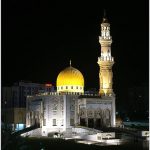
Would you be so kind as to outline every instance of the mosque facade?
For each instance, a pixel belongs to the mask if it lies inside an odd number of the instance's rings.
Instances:
[[[26,104],[26,125],[27,127],[37,124],[42,130],[42,135],[47,136],[49,132],[54,131],[71,131],[72,128],[78,126],[85,126],[91,128],[98,128],[115,126],[115,95],[112,88],[113,82],[112,83],[113,78],[112,67],[114,63],[114,59],[111,55],[111,48],[112,38],[110,35],[110,25],[105,15],[101,24],[101,35],[99,38],[99,42],[101,45],[101,55],[98,59],[98,65],[100,66],[99,77],[99,94],[84,94],[84,78],[81,72],[77,69],[72,66],[70,61],[70,66],[61,71],[58,76],[56,81],[57,91],[55,92],[48,92],[40,94],[33,96],[28,96]]]

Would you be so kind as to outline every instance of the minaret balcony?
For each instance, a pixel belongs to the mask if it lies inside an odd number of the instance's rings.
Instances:
[[[99,36],[99,40],[104,40],[108,41],[112,40],[112,36]]]
[[[112,42],[112,40],[108,40],[103,39],[99,40],[99,42],[101,45],[102,48],[103,46],[106,47],[106,46],[109,47],[111,46]]]
[[[114,58],[112,57],[98,57],[98,61],[107,61],[114,62]]]

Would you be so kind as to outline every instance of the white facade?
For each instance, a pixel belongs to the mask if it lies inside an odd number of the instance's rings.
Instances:
[[[28,127],[36,124],[43,129],[42,130],[42,134],[43,136],[47,136],[49,132],[55,131],[60,132],[65,131],[69,131],[73,128],[71,127],[82,126],[86,126],[92,128],[98,128],[106,126],[108,127],[116,125],[115,124],[115,112],[114,101],[115,101],[114,97],[104,97],[89,95],[81,95],[69,94],[49,93],[51,94],[35,96],[31,96],[27,98],[26,123]]]

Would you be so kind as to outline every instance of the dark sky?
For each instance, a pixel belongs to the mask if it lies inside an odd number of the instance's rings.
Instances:
[[[94,87],[98,89],[99,85],[99,79],[98,75],[99,71],[97,60],[100,55],[100,46],[98,41],[98,37],[100,34],[100,25],[103,15],[103,9],[106,8],[108,19],[111,25],[111,33],[113,41],[112,48],[112,55],[115,59],[115,63],[113,67],[114,76],[113,80],[115,93],[118,94],[122,92],[126,93],[126,89],[131,86],[140,85],[143,83],[148,83],[149,63],[148,34],[149,36],[148,21],[148,1],[144,0],[140,1],[134,0],[124,0],[119,2],[115,1],[94,1],[82,3],[73,2],[67,3],[62,2],[48,3],[42,1],[34,3],[31,1],[3,0],[2,3],[2,85],[12,85],[13,82],[20,80],[28,80],[40,83],[49,82],[55,85],[56,79],[59,72],[69,65],[69,60],[72,59],[72,66],[78,69],[83,73],[85,80],[85,87],[90,89]]]

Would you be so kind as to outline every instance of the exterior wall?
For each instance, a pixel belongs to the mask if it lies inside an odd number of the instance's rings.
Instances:
[[[3,87],[2,90],[2,98],[1,96],[2,99],[1,104],[2,108],[11,108],[13,106],[12,95],[12,88],[10,87]]]
[[[46,125],[44,126],[42,126],[42,133],[45,133],[42,135],[46,135],[51,131],[65,131],[70,129],[72,125],[73,126],[74,126],[75,114],[75,100],[76,100],[78,96],[76,95],[67,95],[63,94],[65,95],[53,95],[45,97],[44,104],[46,106],[44,116],[45,119],[46,117]],[[56,119],[56,125],[54,125],[54,119]]]
[[[114,106],[115,102],[113,102],[114,97],[96,97],[90,96],[92,97],[86,97],[73,94],[67,94],[51,93],[51,95],[31,96],[27,98],[27,113],[26,122],[27,126],[30,126],[36,124],[34,123],[39,123],[39,124],[42,129],[42,134],[43,136],[47,136],[49,132],[55,131],[59,132],[60,131],[71,131],[73,127],[77,125],[81,125],[81,119],[85,119],[86,122],[84,126],[92,127],[88,125],[91,123],[89,121],[93,119],[93,124],[95,125],[97,120],[100,119],[102,126],[114,126],[113,122],[115,117],[115,110]],[[92,128],[95,127],[94,125]]]
[[[6,128],[6,126],[8,127],[12,127],[12,130],[16,130],[21,123],[23,125],[23,129],[25,127],[26,123],[26,109],[24,108],[5,108],[7,109],[3,109],[2,112],[5,125]]]
[[[115,96],[112,96],[112,106],[111,104],[112,110],[112,118],[111,119],[113,120],[111,120],[113,128],[114,127],[116,126],[116,107]]]
[[[22,122],[24,125],[26,121],[26,113],[23,111],[22,113],[23,108],[25,111],[26,105],[26,99],[27,95],[34,95],[40,93],[49,92],[54,91],[54,87],[50,84],[41,84],[25,82],[17,82],[19,83],[14,83],[14,85],[10,87],[2,87],[2,121],[5,123],[10,124],[14,124],[14,129],[17,122]],[[22,118],[22,120],[18,119],[18,117]],[[35,118],[37,115],[36,113]],[[21,113],[21,117],[20,115]],[[27,124],[29,124],[28,122]],[[28,116],[29,118],[29,115]]]
[[[7,124],[12,124],[14,121],[14,109],[10,108],[5,108],[7,109],[2,109],[2,121]]]
[[[63,100],[63,96],[61,95],[52,95],[50,96],[46,96],[43,98],[44,114],[45,124],[42,125],[42,127],[43,129],[48,128],[63,128],[63,118],[64,112],[63,108],[64,108]],[[54,120],[55,118],[55,122]]]
[[[75,101],[77,100],[78,96],[79,95],[59,95],[57,92],[57,95],[53,95],[37,96],[32,96],[27,98],[27,111],[26,120],[27,126],[30,126],[35,124],[35,118],[39,118],[40,121],[39,122],[42,129],[42,133],[43,135],[47,135],[48,132],[53,131],[59,131],[59,130],[63,131],[67,129],[71,128],[71,126],[74,126],[75,122]],[[41,114],[44,117],[40,118]],[[36,114],[37,116],[34,115]]]
[[[25,118],[26,114],[26,109],[24,108],[15,108],[14,111],[14,123],[16,124],[20,124],[18,123],[22,124],[20,123],[25,124],[26,122],[26,116]]]
[[[6,107],[9,108],[16,108],[14,107],[19,108],[19,107],[21,108],[26,107],[26,99],[27,95],[35,95],[39,93],[50,92],[54,92],[54,87],[52,85],[48,84],[28,83],[30,82],[17,82],[19,83],[14,83],[14,85],[10,87],[2,87],[2,108]]]
[[[38,125],[38,126],[42,125],[43,116],[42,101],[43,101],[41,96],[37,96],[33,97],[29,97],[27,98],[26,109],[26,126],[28,127],[34,125]]]
[[[78,120],[82,121],[81,120],[82,118],[83,122],[85,118],[85,122],[86,126],[91,127],[91,126],[95,127],[97,126],[101,127],[106,126],[115,126],[115,98],[113,97],[103,97],[101,98],[82,98],[78,100],[78,112],[79,116]],[[81,121],[80,124],[82,124]],[[91,120],[91,124],[90,122]]]
[[[11,107],[23,107],[21,106],[20,105],[20,104],[23,100],[21,99],[22,97],[18,96],[23,94],[20,94],[19,87],[17,86],[13,86],[12,89],[12,96],[13,106]],[[22,105],[24,106],[24,102],[23,104],[21,104]]]
[[[12,94],[12,88],[10,87],[3,87],[2,90],[1,105],[2,110],[1,112],[1,116],[2,122],[6,123],[9,124],[7,123],[12,123],[13,121],[13,110],[11,108],[13,107]]]
[[[75,126],[75,121],[76,123],[75,119],[76,121],[76,111],[75,106],[76,108],[76,102],[78,98],[78,95],[66,95],[67,101],[66,106],[67,106],[66,110],[67,114],[67,128],[70,128],[71,126]]]

